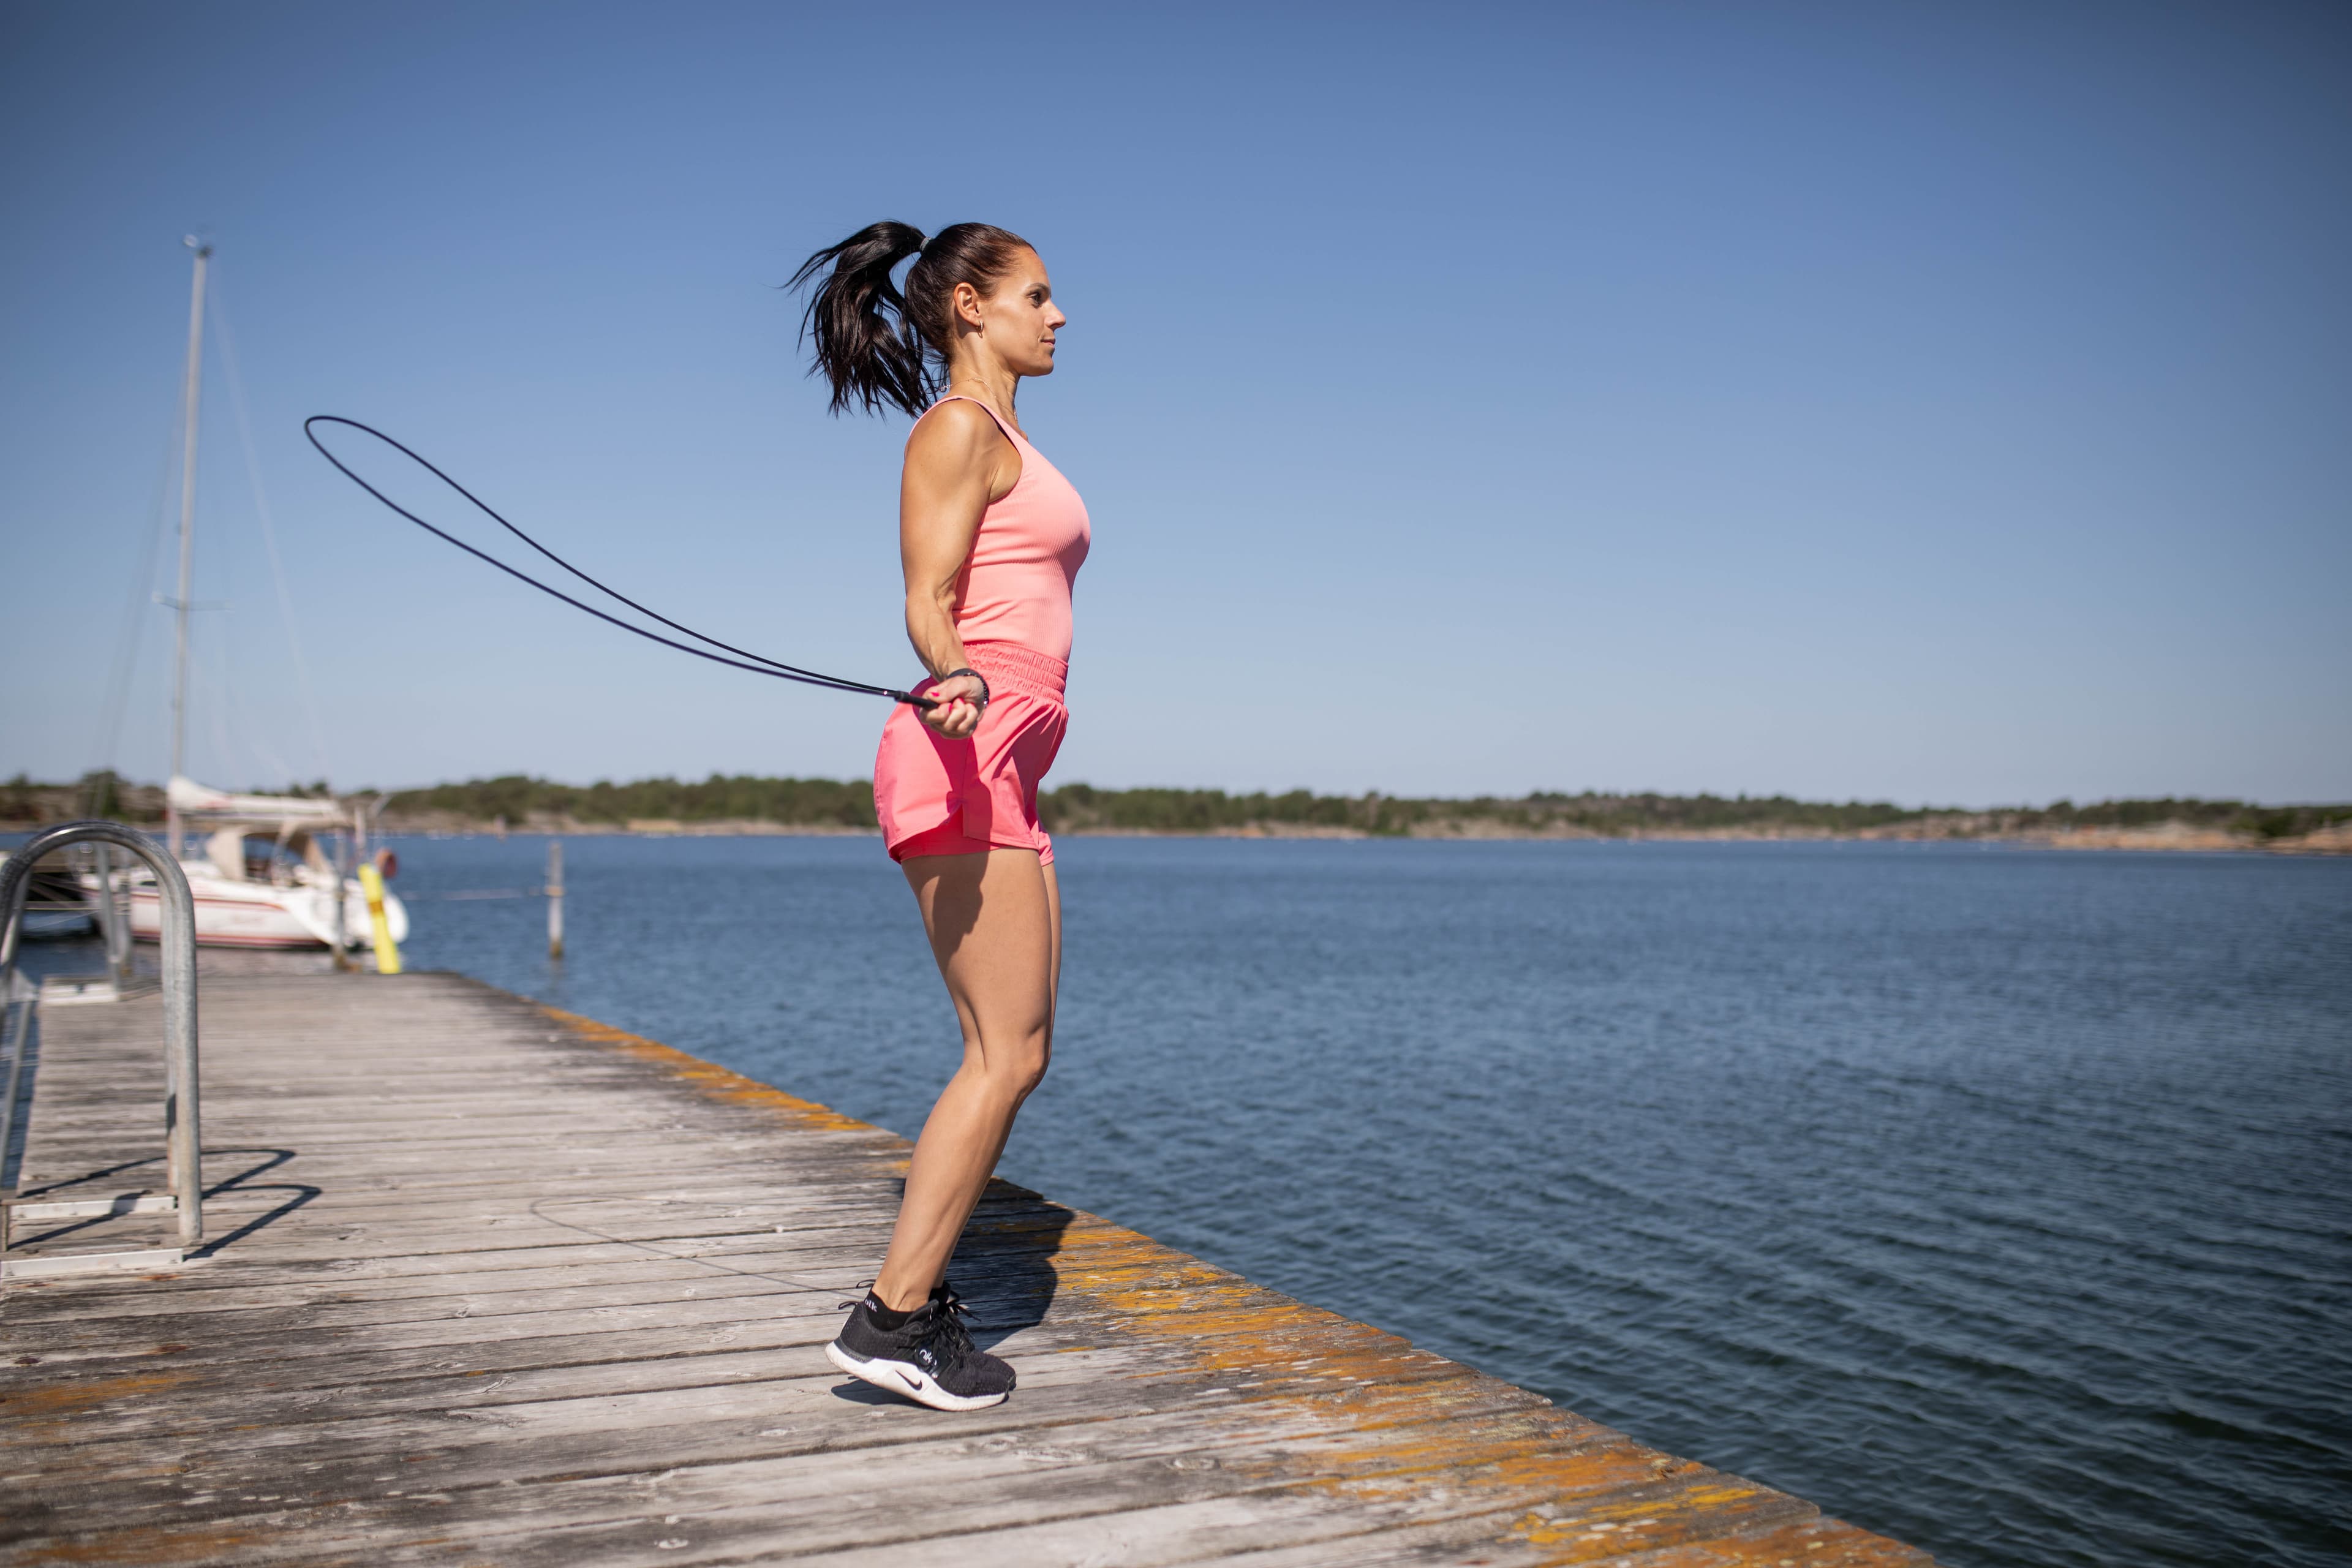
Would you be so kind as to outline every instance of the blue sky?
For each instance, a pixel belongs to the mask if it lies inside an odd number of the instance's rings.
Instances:
[[[2352,799],[2352,13],[2333,5],[1853,4],[1288,7],[10,5],[0,26],[0,527],[6,531],[0,772],[163,771],[166,548],[150,559],[182,367],[190,230],[208,236],[302,658],[280,614],[224,355],[208,358],[198,580],[192,773],[233,786],[327,774],[348,787],[527,771],[572,780],[714,771],[852,776],[867,769],[884,707],[695,665],[534,597],[376,509],[302,444],[302,416],[337,412],[384,426],[554,544],[670,615],[768,652],[873,681],[908,678],[894,546],[898,420],[829,419],[794,351],[795,305],[776,289],[803,255],[876,218],[1002,223],[1040,246],[1069,316],[1056,375],[1026,389],[1024,421],[1088,499],[1097,547],[1082,579],[1063,781],[1442,794],[1620,787],[1969,804],[2158,794]],[[137,621],[140,648],[109,741],[108,679]]]

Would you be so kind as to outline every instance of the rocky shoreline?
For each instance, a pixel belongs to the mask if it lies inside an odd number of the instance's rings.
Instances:
[[[2137,828],[2079,828],[2069,831],[1978,829],[1933,822],[1848,831],[1794,826],[1780,828],[1645,829],[1604,833],[1563,824],[1531,830],[1477,817],[1417,823],[1402,833],[1381,835],[1357,828],[1273,822],[1189,831],[1071,826],[1057,829],[1056,837],[1275,839],[1361,839],[1378,837],[1454,841],[1777,842],[1963,842],[2048,849],[2317,855],[2352,855],[2352,825],[2341,824],[2305,835],[2273,839],[2175,822]],[[437,814],[387,814],[380,825],[387,834],[456,837],[499,835],[581,837],[876,837],[877,829],[829,823],[788,824],[751,819],[706,820],[639,819],[614,823],[536,816],[519,823],[505,824]]]
[[[1520,799],[1409,799],[1167,790],[1104,791],[1079,783],[1040,795],[1046,827],[1056,836],[1181,837],[1687,842],[1967,842],[2051,849],[2352,855],[2352,805],[2259,806],[2242,803],[2165,799],[1984,810],[1801,802],[1786,798],[1535,794]],[[864,781],[714,778],[698,785],[666,780],[574,787],[518,777],[383,795],[380,826],[387,834],[463,837],[495,835],[739,837],[876,835],[871,791]],[[23,831],[90,814],[152,826],[163,818],[162,790],[99,773],[74,784],[37,784],[21,777],[0,785],[0,832]]]

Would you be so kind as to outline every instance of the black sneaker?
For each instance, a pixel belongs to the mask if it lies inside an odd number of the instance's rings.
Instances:
[[[931,1407],[954,1411],[976,1410],[1001,1403],[1015,1386],[1015,1373],[1007,1363],[975,1347],[959,1317],[969,1310],[951,1289],[941,1286],[897,1329],[883,1329],[873,1314],[883,1306],[873,1293],[854,1307],[838,1337],[825,1348],[829,1361],[846,1373]]]

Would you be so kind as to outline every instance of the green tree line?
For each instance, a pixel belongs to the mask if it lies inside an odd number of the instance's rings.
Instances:
[[[649,819],[702,822],[740,820],[792,825],[874,827],[877,821],[870,782],[714,774],[698,784],[665,777],[618,784],[604,781],[580,787],[517,774],[394,793],[384,803],[388,813],[446,812],[487,822],[501,816],[517,825],[537,813],[604,825]]]
[[[1431,798],[1153,788],[1111,790],[1074,784],[1040,794],[1040,815],[1050,832],[1203,833],[1263,827],[1341,830],[1400,837],[1432,824],[1483,825],[1506,832],[1577,831],[1601,835],[1714,830],[1852,832],[1941,821],[1983,833],[2146,827],[2174,822],[2278,840],[2352,819],[2352,805],[2269,806],[2232,800],[2162,797],[1971,811],[1863,802],[1806,802],[1785,796],[1538,792],[1521,797]],[[519,826],[536,816],[617,826],[632,820],[751,821],[788,826],[874,828],[876,817],[870,782],[714,774],[698,783],[667,777],[577,786],[517,774],[392,793],[384,805],[394,816],[439,814],[487,824],[501,817]],[[0,785],[0,819],[26,825],[89,815],[142,821],[161,816],[161,791],[100,771],[72,784],[37,784],[22,773]],[[325,784],[277,787],[276,793],[324,795]]]
[[[1400,837],[1428,823],[1486,824],[1507,831],[1574,830],[1612,836],[1657,831],[1797,830],[1844,833],[1959,817],[1983,817],[1993,831],[2144,827],[2174,821],[2277,839],[2352,818],[2352,805],[2270,807],[2236,801],[2166,798],[2007,808],[1983,813],[1869,802],[1810,803],[1785,796],[1538,792],[1523,797],[1429,798],[1331,795],[1299,790],[1278,794],[1154,788],[1111,790],[1074,783],[1039,795],[1039,814],[1049,831],[1205,833],[1264,826],[1332,829]],[[614,825],[635,819],[750,820],[797,825],[873,827],[876,821],[869,782],[715,775],[697,784],[667,778],[577,787],[517,775],[394,794],[386,804],[394,812],[436,811],[519,824],[535,813]]]

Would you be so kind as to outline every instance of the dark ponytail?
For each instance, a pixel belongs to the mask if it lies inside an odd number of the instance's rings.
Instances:
[[[888,405],[919,416],[943,390],[949,349],[953,341],[952,298],[957,283],[969,283],[985,296],[1028,244],[1009,231],[983,224],[956,224],[928,238],[910,225],[885,220],[810,257],[793,277],[792,288],[817,283],[807,307],[802,336],[814,342],[814,374],[822,374],[831,385],[831,410],[837,414],[856,402],[871,414]],[[908,256],[916,256],[902,294],[889,274]]]

